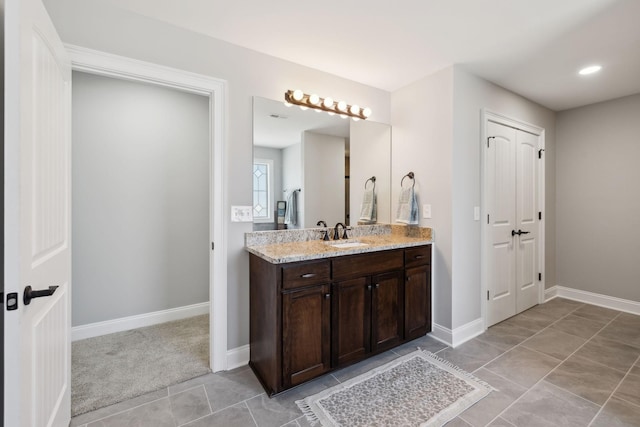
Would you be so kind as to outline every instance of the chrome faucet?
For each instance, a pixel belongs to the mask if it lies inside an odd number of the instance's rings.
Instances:
[[[326,241],[330,240],[328,233],[327,226],[326,222],[323,220],[319,220],[316,225],[325,227],[323,231],[323,233],[322,240]]]
[[[342,239],[348,239],[347,233],[347,229],[345,225],[343,223],[339,222],[338,222],[335,227],[334,230],[334,234],[333,238],[334,240],[338,240],[341,238],[339,234],[338,229],[339,226],[342,227],[343,231]]]

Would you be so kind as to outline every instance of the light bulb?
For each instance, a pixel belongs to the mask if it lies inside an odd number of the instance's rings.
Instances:
[[[308,109],[308,107],[301,105],[299,106],[302,111],[303,109],[303,111]]]
[[[350,113],[354,115],[358,115],[360,113],[360,109],[358,105],[354,104],[355,105],[352,105],[350,109]]]
[[[323,106],[326,108],[332,108],[334,104],[334,102],[332,98],[330,97],[326,97],[323,102]]]
[[[320,97],[316,94],[311,94],[309,97],[309,103],[313,105],[318,105],[320,101]]]
[[[298,89],[293,91],[293,99],[297,101],[301,101],[303,99],[304,95],[303,91]]]
[[[350,117],[344,114],[340,114],[340,118],[344,119],[348,119],[346,118]]]
[[[356,117],[352,117],[353,121],[356,122],[360,120],[360,118]]]
[[[339,101],[337,105],[337,109],[340,111],[346,112],[347,110],[347,103],[344,101]]]
[[[366,118],[370,117],[371,113],[372,115],[372,110],[370,108],[366,107],[362,109],[362,116],[364,116]]]
[[[290,107],[294,104],[289,103],[288,101],[284,101],[284,105],[287,107]]]

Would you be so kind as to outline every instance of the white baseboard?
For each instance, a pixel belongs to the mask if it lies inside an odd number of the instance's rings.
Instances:
[[[481,334],[485,331],[483,318],[479,318],[452,330],[434,323],[432,326],[432,330],[430,336],[454,348],[464,343]]]
[[[557,297],[558,295],[558,289],[557,285],[552,287],[544,290],[544,302],[547,302]]]
[[[231,370],[248,364],[250,359],[250,345],[248,344],[227,351],[227,370]]]
[[[73,327],[71,330],[71,340],[74,341],[138,328],[186,318],[209,313],[209,302],[205,302],[187,306],[137,315]]]
[[[640,315],[640,302],[618,298],[601,294],[560,286],[555,286],[556,290],[556,296],[581,302],[612,309],[637,315]],[[550,291],[554,288],[551,288],[547,291]]]

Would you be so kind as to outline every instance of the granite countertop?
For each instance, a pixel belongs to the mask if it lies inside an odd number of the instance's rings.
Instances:
[[[351,238],[332,241],[321,241],[322,229],[288,230],[247,233],[245,249],[249,252],[275,264],[317,259],[417,246],[432,244],[432,229],[424,227],[389,225],[380,225],[376,226],[354,226],[349,232]],[[353,243],[358,242],[366,244],[362,246],[339,248],[330,245],[338,243]],[[295,232],[290,235],[282,234],[289,232]]]

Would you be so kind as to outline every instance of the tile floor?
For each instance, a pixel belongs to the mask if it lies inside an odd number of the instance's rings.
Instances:
[[[452,427],[489,426],[590,426],[595,427],[640,426],[640,316],[557,298],[487,329],[485,333],[454,349],[426,336],[357,364],[327,375],[270,399],[266,395],[250,369],[246,367],[226,372],[207,375],[74,418],[70,425],[76,427],[139,426],[184,426],[193,427],[216,426],[275,426],[301,427],[309,425],[295,405],[295,401],[369,370],[414,350],[418,346],[435,353],[486,381],[498,389],[446,425]]]

